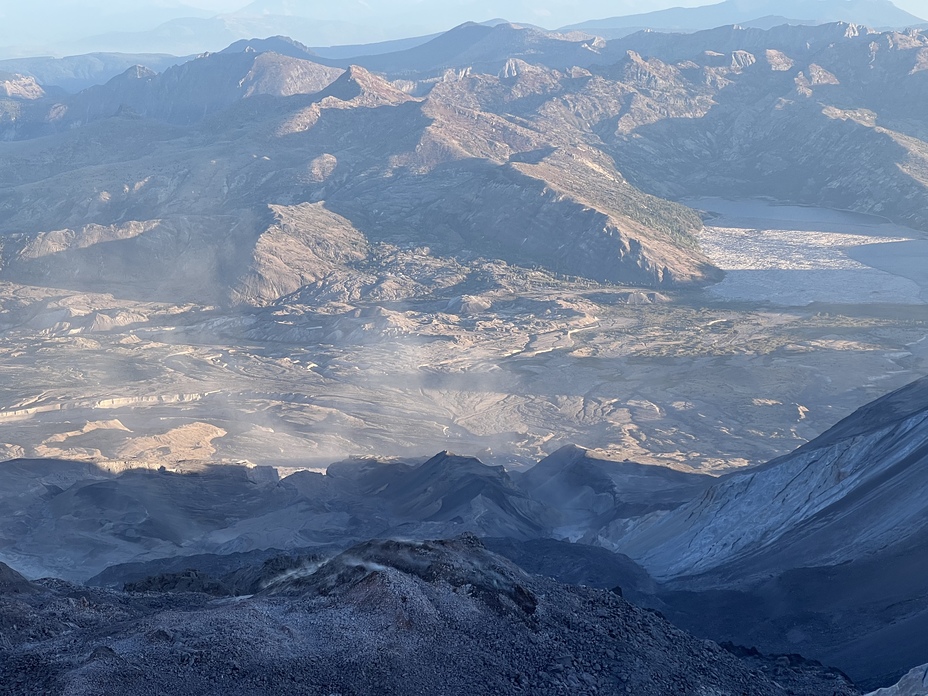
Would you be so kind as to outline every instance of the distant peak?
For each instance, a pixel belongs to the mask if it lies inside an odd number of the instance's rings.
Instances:
[[[464,32],[472,33],[477,31],[481,31],[487,34],[499,25],[498,24],[480,23],[469,21],[458,25],[444,33],[447,34],[452,34]]]
[[[552,454],[567,455],[586,455],[590,451],[586,448],[575,444],[567,444],[557,450]]]
[[[234,53],[259,53],[272,52],[290,57],[304,59],[317,57],[316,53],[307,46],[287,36],[278,35],[262,39],[258,38],[244,39],[235,42],[220,52],[225,54]]]
[[[321,98],[332,97],[346,102],[359,101],[367,105],[396,104],[405,102],[411,99],[409,95],[395,87],[386,80],[357,65],[350,65],[337,80],[319,94]]]
[[[350,65],[347,69],[345,75],[348,79],[358,81],[365,81],[374,78],[373,74],[363,67],[356,65]]]
[[[123,82],[149,79],[157,77],[158,73],[142,65],[136,65],[129,68],[124,72],[113,79],[113,82]]]

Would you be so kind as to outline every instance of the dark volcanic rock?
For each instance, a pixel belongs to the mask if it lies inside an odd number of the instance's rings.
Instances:
[[[229,587],[205,574],[193,569],[181,573],[153,576],[134,583],[128,583],[124,588],[126,592],[187,592],[223,596],[231,594]]]
[[[14,613],[38,629],[0,649],[0,682],[11,696],[38,693],[164,695],[286,693],[471,694],[475,693],[550,694],[749,694],[759,696],[814,693],[847,696],[858,693],[844,682],[807,675],[799,690],[773,682],[712,642],[697,641],[651,612],[636,608],[612,592],[564,585],[527,574],[487,550],[472,536],[454,540],[417,543],[381,541],[362,543],[319,568],[282,585],[286,592],[218,602],[197,594],[124,594],[51,582],[43,592],[18,609],[0,601],[0,626],[6,626]],[[65,633],[57,626],[61,619],[69,624]]]
[[[549,539],[539,539],[524,541],[502,538],[486,538],[481,541],[490,551],[505,557],[530,574],[550,577],[566,584],[586,585],[590,587],[613,590],[621,588],[621,595],[636,603],[652,596],[656,589],[655,584],[646,571],[628,557],[598,547]]]
[[[798,654],[772,655],[764,655],[755,648],[746,648],[725,641],[719,646],[738,657],[771,679],[800,693],[810,693],[822,684],[835,683],[835,692],[840,694],[840,689],[850,689],[853,685],[850,679],[840,670],[828,667],[815,660],[809,660]]]
[[[6,595],[33,594],[39,591],[39,587],[30,582],[23,576],[5,564],[0,561],[0,594]]]
[[[421,542],[371,541],[354,547],[325,563],[308,575],[295,575],[270,587],[271,594],[314,594],[324,596],[351,592],[364,582],[367,586],[381,582],[380,574],[391,568],[429,583],[441,583],[479,599],[496,612],[509,615],[518,610],[527,615],[533,615],[539,601],[526,586],[528,579],[523,570],[486,550],[478,538],[471,534],[452,541],[425,541]]]
[[[628,461],[618,462],[598,458],[584,448],[568,445],[551,454],[519,477],[517,482],[534,499],[546,504],[557,512],[563,536],[580,536],[585,529],[601,527],[616,519],[632,518],[656,511],[673,509],[695,497],[715,480],[712,476],[676,471],[666,467],[643,465]]]

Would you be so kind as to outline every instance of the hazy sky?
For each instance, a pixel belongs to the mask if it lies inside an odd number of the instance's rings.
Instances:
[[[615,14],[623,14],[629,12],[643,12],[670,7],[690,7],[711,4],[720,0],[615,0],[612,4],[616,10]],[[242,8],[250,3],[239,0],[191,0],[184,4],[216,12],[231,12]],[[928,11],[928,0],[895,0],[894,5],[927,19]],[[32,5],[37,7],[44,5],[50,7],[66,3],[70,0],[33,0]],[[83,4],[105,4],[116,5],[120,4],[119,0],[105,0],[101,2],[87,2]],[[445,0],[421,0],[422,4],[447,5]],[[570,4],[582,15],[584,2],[579,0]],[[501,6],[507,4],[500,1]],[[167,2],[163,4],[178,4]]]
[[[69,15],[78,10],[91,14],[115,15],[130,18],[141,7],[159,7],[166,13],[183,16],[185,7],[198,9],[205,13],[228,13],[240,10],[252,3],[247,0],[0,0],[0,19],[11,16],[16,19],[26,17],[40,24],[54,19],[55,15],[63,13]],[[513,0],[428,0],[396,0],[397,6],[420,6],[434,12],[436,8],[447,8],[449,19],[454,20],[460,7],[469,5],[481,8],[498,5],[500,15],[509,15],[514,7],[533,5],[543,8],[556,8],[557,22],[565,21],[573,22],[605,16],[651,11],[671,7],[689,7],[712,4],[720,0],[537,0],[533,3]],[[383,0],[336,2],[329,0],[257,0],[273,7],[318,7],[328,14],[341,14],[341,19],[350,22],[359,5],[374,5],[387,4]],[[928,0],[893,0],[897,6],[928,20]],[[540,10],[539,15],[547,14],[547,10]]]
[[[713,4],[719,0],[252,0],[56,0],[0,0],[0,56],[82,53],[98,50],[116,50],[125,52],[162,51],[179,55],[206,50],[218,50],[237,38],[284,33],[317,46],[333,43],[359,43],[439,32],[467,20],[481,21],[496,18],[537,24],[552,29],[585,20],[650,11],[669,7]],[[193,17],[202,20],[220,14],[234,13],[250,7],[247,13],[218,22],[165,29],[153,36],[152,30],[172,19]],[[928,20],[928,0],[895,0],[897,6]],[[294,17],[293,22],[261,21],[267,15]],[[748,6],[758,0],[735,0]]]
[[[618,15],[634,12],[644,12],[671,7],[691,7],[712,4],[721,0],[615,0],[608,3],[578,0],[574,2],[550,3],[538,2],[539,5],[552,4],[570,7],[577,15],[578,20],[593,18],[598,15],[584,10],[585,5],[594,6],[598,12],[605,4],[615,9],[610,14]],[[87,8],[104,8],[121,13],[130,11],[136,0],[32,0],[21,4],[27,4],[37,18],[67,6],[83,6]],[[248,0],[142,0],[150,4],[170,7],[183,5],[217,13],[225,13],[237,11],[250,4]],[[928,0],[894,0],[895,5],[916,15],[928,19]],[[418,0],[418,4],[439,7],[466,3],[456,3],[445,0]],[[317,0],[290,0],[295,4],[311,5],[318,4]],[[513,3],[506,0],[499,0],[498,4],[502,10]],[[18,0],[0,0],[0,5],[12,4]],[[350,6],[345,11],[345,19],[350,20]],[[348,3],[331,3],[336,5],[351,5]],[[4,11],[0,9],[0,17]]]

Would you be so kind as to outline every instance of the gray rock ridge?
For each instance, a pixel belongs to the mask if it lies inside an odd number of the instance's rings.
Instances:
[[[654,597],[657,592],[657,586],[647,573],[627,556],[608,551],[599,547],[553,539],[532,539],[523,541],[507,538],[482,537],[481,541],[487,549],[508,559],[530,574],[553,578],[565,584],[580,585],[610,590],[619,593],[631,602],[643,606],[650,606],[655,603]]]
[[[544,502],[557,512],[559,519],[558,531],[565,536],[581,536],[591,529],[598,529],[618,519],[633,519],[655,511],[670,510],[691,500],[716,481],[714,477],[642,465],[629,461],[619,462],[600,459],[584,448],[568,445],[551,454],[519,477],[519,484],[535,499]]]
[[[764,558],[770,570],[789,568],[792,558],[806,565],[835,565],[910,542],[924,532],[921,526],[925,469],[928,405],[928,379],[922,379],[861,409],[818,438],[791,454],[751,471],[726,476],[699,497],[667,514],[658,513],[615,527],[615,537],[608,533],[601,538],[621,539],[615,548],[631,554],[662,578],[701,573],[736,561],[743,570],[748,564],[747,557]],[[754,514],[759,507],[769,512],[759,521]]]
[[[291,570],[320,565],[345,550],[345,543],[285,550],[265,549],[223,555],[207,554],[168,557],[149,561],[118,564],[109,567],[86,582],[87,586],[120,589],[140,583],[152,583],[151,588],[196,587],[201,581],[218,592],[231,596],[251,595],[259,592],[272,580],[284,576]],[[619,592],[632,602],[644,606],[653,605],[657,586],[644,570],[629,558],[598,547],[547,538],[520,540],[510,537],[480,537],[481,543],[490,551],[511,561],[528,573],[551,578],[568,585],[582,585]]]
[[[745,645],[759,645],[766,652],[798,652],[842,669],[868,689],[889,684],[928,657],[923,642],[915,638],[928,629],[923,579],[928,563],[928,531],[925,524],[926,457],[928,453],[928,380],[921,379],[863,408],[794,453],[750,471],[727,475],[693,499],[673,510],[615,522],[589,538],[638,561],[663,584],[659,593],[665,614],[689,630]]]
[[[413,538],[456,535],[466,530],[484,536],[523,540],[573,536],[564,533],[565,515],[560,504],[530,479],[470,458],[444,452],[419,463],[399,460],[354,459],[332,464],[325,475],[304,470],[280,479],[273,469],[217,465],[186,473],[134,469],[114,474],[85,463],[14,461],[0,465],[7,486],[0,500],[0,538],[6,539],[0,555],[5,560],[19,559],[33,577],[51,574],[82,581],[109,566],[176,556],[178,561],[158,572],[176,573],[196,567],[218,578],[236,570],[237,553],[243,561],[268,559],[270,549],[310,551],[382,534]],[[712,477],[682,474],[666,469],[583,457],[586,466],[572,472],[579,499],[586,500],[585,488],[596,487],[610,469],[618,500],[640,496],[639,512],[676,506],[683,492],[704,486]],[[569,521],[577,530],[574,537],[631,511],[623,508],[605,512],[600,505],[584,506]],[[229,565],[197,565],[197,554],[229,554]],[[130,582],[141,579],[137,573],[115,582]]]
[[[33,575],[60,575],[81,580],[114,564],[165,557],[321,547],[387,533],[417,537],[468,531],[519,538],[544,537],[552,512],[520,491],[501,467],[487,467],[477,460],[443,454],[417,465],[360,461],[335,465],[331,476],[302,471],[283,479],[239,466],[213,466],[194,474],[133,470],[118,474],[84,472],[84,465],[72,465],[77,470],[70,481],[55,473],[46,486],[36,467],[11,461],[2,467],[11,488],[0,501],[4,510],[19,509],[22,514],[5,518],[3,558],[20,558]],[[182,572],[187,566],[181,565],[172,572]],[[71,465],[60,462],[59,470]]]
[[[5,564],[0,562],[0,593],[7,595],[32,594],[41,591],[38,586],[30,582],[23,576]]]

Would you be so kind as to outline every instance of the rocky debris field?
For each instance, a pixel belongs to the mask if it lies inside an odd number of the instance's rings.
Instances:
[[[559,449],[524,474],[445,452],[424,460],[354,458],[331,464],[325,474],[301,470],[283,478],[271,467],[216,466],[183,472],[133,469],[116,473],[80,462],[17,460],[0,464],[6,486],[0,494],[2,559],[32,578],[48,576],[141,593],[196,593],[233,602],[244,596],[277,597],[310,594],[332,597],[360,580],[359,569],[387,568],[459,587],[462,582],[494,606],[525,609],[538,599],[513,587],[496,597],[509,580],[491,587],[460,578],[475,572],[473,563],[420,564],[411,544],[362,543],[337,561],[326,561],[336,551],[370,538],[428,539],[454,537],[466,532],[488,537],[488,546],[530,572],[608,590],[618,586],[629,600],[656,610],[697,636],[747,646],[745,655],[771,674],[799,662],[794,653],[837,667],[867,689],[889,684],[926,659],[923,578],[928,546],[924,529],[928,377],[869,404],[805,446],[766,465],[717,477],[627,461],[615,461],[575,445]],[[36,588],[10,573],[8,583],[23,595]],[[749,651],[752,646],[775,657],[773,662]],[[294,558],[278,558],[281,548]]]
[[[467,536],[447,542],[366,542],[320,564],[282,570],[272,583],[250,597],[218,597],[178,585],[174,591],[109,591],[52,580],[29,582],[4,566],[0,583],[0,681],[12,695],[61,694],[167,695],[284,693],[303,694],[456,694],[489,693],[534,694],[736,695],[813,694],[848,696],[859,693],[840,673],[787,660],[776,673],[751,665],[711,641],[696,640],[655,614],[632,605],[613,592],[569,585],[528,574],[484,548],[476,538]]]

